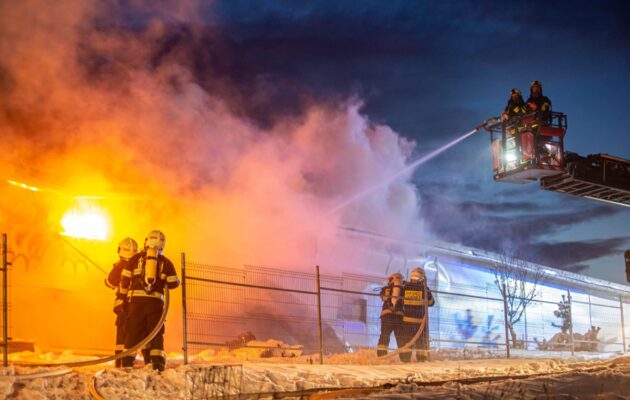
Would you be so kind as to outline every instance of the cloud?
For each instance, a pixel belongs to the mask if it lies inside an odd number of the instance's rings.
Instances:
[[[581,272],[590,267],[585,261],[593,260],[613,254],[618,253],[622,253],[630,241],[627,237],[617,237],[608,239],[545,243],[539,242],[535,242],[521,249],[531,260],[538,263],[555,267],[573,272]]]
[[[576,271],[584,270],[584,261],[593,260],[621,250],[623,244],[628,240],[624,238],[544,243],[540,238],[547,235],[563,231],[575,226],[618,214],[622,210],[618,207],[603,205],[583,204],[576,206],[573,199],[559,200],[556,205],[542,208],[538,203],[527,201],[462,201],[448,193],[443,196],[423,195],[421,190],[422,206],[422,217],[428,230],[441,240],[450,241],[501,253],[516,250],[528,260],[560,268]],[[573,207],[565,207],[568,202]],[[472,197],[476,196],[473,189]]]

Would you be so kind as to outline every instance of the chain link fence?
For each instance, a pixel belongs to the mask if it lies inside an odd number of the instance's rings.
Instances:
[[[351,363],[360,360],[371,363],[390,362],[375,356],[380,330],[380,314],[382,303],[379,293],[387,277],[342,273],[337,276],[319,275],[317,271],[310,273],[247,265],[237,269],[183,261],[184,303],[184,345],[187,362],[261,361],[282,358],[285,362],[328,363]],[[430,343],[433,359],[504,357],[511,355],[533,357],[566,356],[582,352],[594,353],[623,352],[627,347],[629,329],[625,325],[623,312],[627,315],[630,299],[616,298],[609,293],[587,293],[543,286],[540,295],[527,304],[520,321],[513,326],[514,336],[506,324],[505,302],[494,286],[452,284],[443,289],[436,278],[434,282],[428,281],[437,303],[429,312]],[[560,292],[567,293],[570,306],[571,329],[564,334],[559,326],[562,320],[553,313],[559,309]],[[389,350],[395,350],[397,344],[392,337]]]

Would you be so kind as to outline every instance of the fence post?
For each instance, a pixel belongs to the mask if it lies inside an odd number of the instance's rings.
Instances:
[[[3,308],[2,312],[3,316],[3,364],[5,368],[8,367],[8,353],[9,349],[8,324],[8,267],[10,264],[7,260],[7,233],[2,233],[2,266],[3,284],[2,288],[3,294]]]
[[[317,294],[316,295],[317,300],[318,330],[319,354],[320,356],[320,364],[323,364],[323,347],[322,326],[321,303],[321,294],[320,277],[319,264],[316,267],[316,290]]]
[[[188,355],[187,332],[187,313],[186,290],[186,273],[185,264],[186,266],[185,257],[185,253],[182,251],[181,256],[182,292],[182,307],[183,329],[183,344],[184,364],[187,365],[188,363]]]
[[[529,344],[528,335],[528,331],[527,312],[527,304],[523,304],[523,313],[525,329],[525,339],[523,345],[523,350],[527,351],[528,349],[528,342]]]
[[[569,318],[570,322],[569,326],[570,332],[571,348],[571,352],[572,356],[574,356],[575,350],[574,342],[573,329],[572,308],[571,296],[570,291],[571,290],[567,289],[567,295],[569,306]]]
[[[625,354],[626,350],[626,344],[625,337],[626,339],[625,330],[624,312],[623,307],[623,300],[621,295],[619,295],[620,307],[621,323],[622,339],[623,351]]]
[[[504,282],[503,285],[503,293],[502,293],[504,308],[504,325],[506,341],[506,355],[509,360],[510,357],[510,350],[508,326],[508,318],[507,301],[506,299],[507,295],[506,286]]]

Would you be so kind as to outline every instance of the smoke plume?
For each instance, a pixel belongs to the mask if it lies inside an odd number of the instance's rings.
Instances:
[[[201,261],[223,263],[240,261],[293,266],[312,265],[324,245],[334,242],[339,225],[375,230],[388,235],[419,238],[418,201],[414,186],[404,179],[363,198],[336,213],[329,212],[337,203],[403,168],[415,146],[384,125],[374,124],[361,111],[361,101],[346,92],[333,99],[317,98],[306,92],[293,105],[273,104],[283,86],[267,78],[242,71],[243,82],[230,68],[233,57],[228,39],[212,21],[212,8],[189,2],[179,6],[148,2],[33,2],[3,3],[0,10],[2,45],[0,49],[0,128],[8,154],[0,169],[5,179],[20,178],[43,187],[38,194],[9,191],[12,205],[25,202],[24,195],[47,217],[19,221],[34,228],[54,231],[67,200],[47,200],[61,194],[91,202],[111,213],[111,243],[130,235],[141,241],[146,232],[157,227],[167,234],[167,252],[186,251]],[[25,216],[8,203],[3,205],[4,220],[14,223]]]

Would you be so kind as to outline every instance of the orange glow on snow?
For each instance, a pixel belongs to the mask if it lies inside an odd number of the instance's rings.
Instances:
[[[109,230],[108,218],[102,211],[95,209],[82,210],[78,209],[74,209],[67,212],[61,220],[61,224],[64,229],[63,235],[78,238],[97,240],[106,240],[108,236]]]

